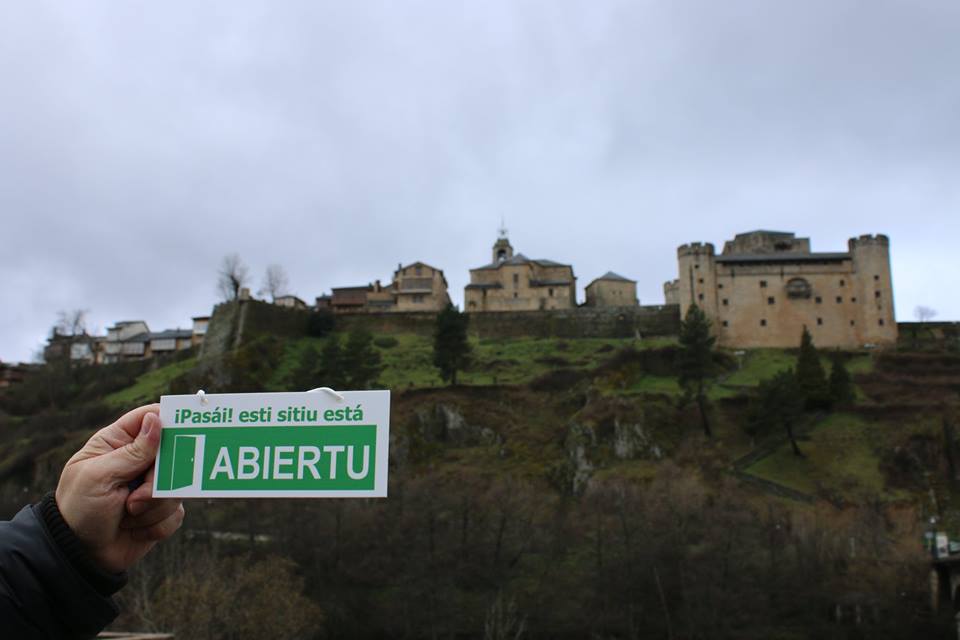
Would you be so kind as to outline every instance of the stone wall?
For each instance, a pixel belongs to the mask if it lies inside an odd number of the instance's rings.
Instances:
[[[677,335],[679,331],[680,313],[677,305],[613,308],[591,308],[581,307],[568,310],[470,313],[469,334],[480,338],[558,337],[563,338],[618,338]],[[289,336],[306,336],[310,312],[286,308],[257,301],[220,303],[213,312],[200,356],[211,357],[225,353],[251,337],[266,334]],[[410,333],[431,337],[434,332],[436,313],[363,313],[359,314],[336,314],[335,330],[343,332],[359,327],[376,334]]]
[[[616,308],[577,308],[564,310],[470,313],[469,334],[481,338],[528,337],[599,338],[645,336],[676,335],[679,331],[680,313],[677,305],[664,305]],[[337,330],[348,330],[359,325],[374,333],[412,333],[432,336],[435,318],[434,314],[363,314],[363,315],[337,315]]]

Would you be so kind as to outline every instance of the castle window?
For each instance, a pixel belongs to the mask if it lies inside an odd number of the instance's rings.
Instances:
[[[842,287],[846,286],[845,285],[845,280],[841,279],[839,282],[839,286]]]
[[[812,288],[809,282],[803,278],[791,278],[786,285],[787,296],[794,299],[805,298],[810,298],[812,293]]]
[[[855,322],[854,320],[850,320],[850,326],[855,326]]]
[[[818,296],[815,299],[815,303],[817,304],[821,304],[822,302],[822,297]]]
[[[874,275],[874,280],[877,281],[879,281],[879,275],[874,274],[876,275]]]
[[[695,270],[700,268],[700,266],[698,263],[694,265]]]
[[[817,320],[817,324],[818,326],[823,325],[823,319],[818,317]]]
[[[879,319],[878,322],[879,326],[884,326],[884,321],[883,319]]]
[[[836,298],[836,302],[838,303],[842,303],[843,300],[841,296],[837,296]]]
[[[518,288],[519,278],[519,274],[515,273],[513,275],[513,284],[514,288]]]
[[[881,292],[879,291],[875,291],[875,298],[880,298],[881,296]]]
[[[726,320],[722,321],[722,327],[727,327],[729,326],[729,322]]]
[[[728,306],[729,304],[729,300],[725,298],[722,301],[722,305],[724,306]]]
[[[775,298],[771,296],[767,298],[767,304],[770,305],[776,304],[775,303]]]
[[[548,295],[553,298],[554,292],[553,288],[549,288],[548,291]]]
[[[766,288],[767,286],[767,282],[766,280],[762,280],[759,282],[759,286],[762,288]]]
[[[767,322],[766,319],[761,319],[760,322],[760,326],[764,327],[767,326]]]
[[[704,295],[703,293],[699,293],[698,296],[698,300],[703,301],[704,299]]]
[[[703,278],[699,278],[698,281],[701,285],[702,284],[704,283],[704,279]]]
[[[857,298],[855,297],[851,297],[851,301],[852,303],[856,303],[857,302]]]
[[[514,291],[513,296],[515,299],[518,298],[518,294],[519,293],[515,292]]]
[[[724,287],[725,286],[721,283],[718,283],[717,287],[719,288],[717,289],[723,289]]]

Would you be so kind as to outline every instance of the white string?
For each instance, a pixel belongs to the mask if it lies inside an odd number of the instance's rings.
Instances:
[[[344,396],[330,387],[319,387],[307,391],[307,393],[313,393],[322,391],[334,396],[337,400],[342,401],[344,400]]]
[[[200,401],[201,405],[205,405],[208,404],[209,400],[207,399],[206,394],[204,390],[200,389],[201,390],[198,390],[196,394]]]

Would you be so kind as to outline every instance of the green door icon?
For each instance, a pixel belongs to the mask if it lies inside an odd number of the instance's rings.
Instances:
[[[174,490],[195,485],[199,488],[202,471],[203,443],[204,436],[200,435],[176,435],[173,442],[173,454],[171,462],[172,472],[170,476],[171,480],[169,489]]]

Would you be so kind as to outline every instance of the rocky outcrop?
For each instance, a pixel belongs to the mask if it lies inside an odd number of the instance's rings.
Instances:
[[[502,439],[493,429],[468,423],[458,408],[444,403],[438,403],[430,407],[417,411],[415,428],[419,436],[426,441],[441,442],[459,446],[473,446],[501,444]]]

